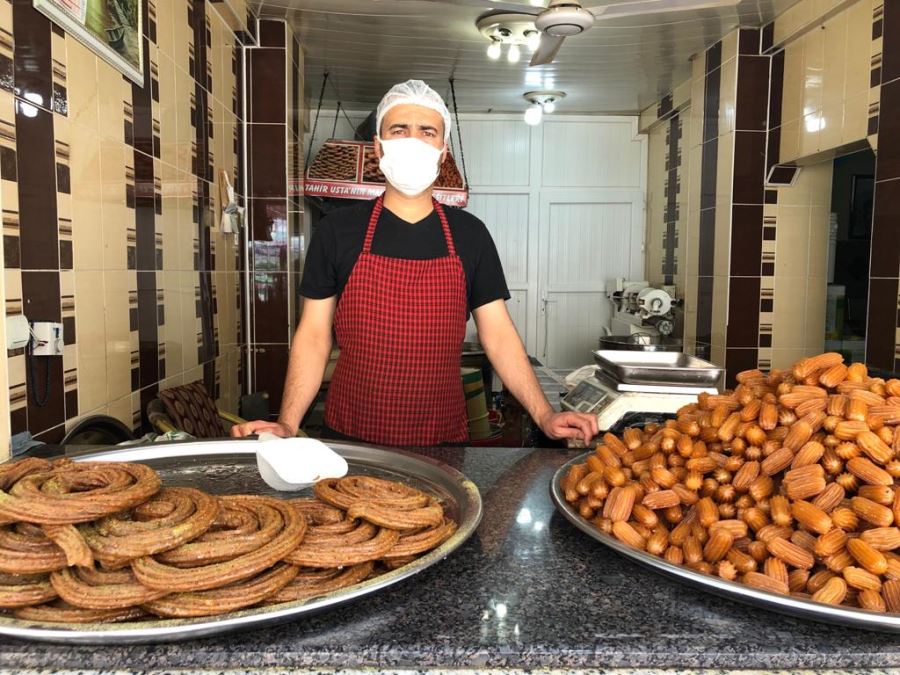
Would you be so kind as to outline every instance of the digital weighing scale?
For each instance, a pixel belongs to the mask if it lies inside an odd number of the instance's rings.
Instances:
[[[593,352],[598,367],[593,374],[582,380],[560,402],[565,410],[596,414],[601,432],[609,430],[628,413],[673,414],[685,405],[696,402],[698,395],[705,392],[713,394],[718,393],[717,385],[723,370],[703,360],[676,352],[649,352],[603,350]]]

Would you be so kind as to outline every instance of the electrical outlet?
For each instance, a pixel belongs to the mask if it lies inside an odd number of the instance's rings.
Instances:
[[[32,354],[36,356],[62,356],[64,345],[63,334],[63,326],[61,323],[36,321],[32,324],[33,340],[33,345]]]

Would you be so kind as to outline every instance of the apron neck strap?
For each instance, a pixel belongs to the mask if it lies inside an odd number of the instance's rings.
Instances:
[[[376,226],[378,222],[384,206],[384,196],[380,195],[376,200],[370,217],[365,236],[362,252],[367,254],[371,252],[371,246],[374,236]],[[451,234],[448,220],[442,205],[436,200],[432,198],[434,209],[437,212],[445,239],[449,256],[454,257],[457,255]]]

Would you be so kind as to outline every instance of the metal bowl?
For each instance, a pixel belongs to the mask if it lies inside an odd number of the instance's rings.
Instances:
[[[672,351],[679,352],[683,350],[683,340],[666,336],[659,336],[640,333],[628,335],[607,335],[599,338],[599,350],[608,350],[649,351]]]

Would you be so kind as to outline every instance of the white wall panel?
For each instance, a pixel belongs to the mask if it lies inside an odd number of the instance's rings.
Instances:
[[[485,223],[497,247],[507,282],[510,286],[528,283],[528,253],[529,194],[480,193],[471,194],[467,210]]]
[[[543,171],[542,184],[546,187],[613,187],[642,188],[645,163],[645,139],[636,135],[636,124],[632,118],[615,118],[616,121],[604,121],[602,117],[595,121],[567,121],[560,117],[545,121],[543,132]]]
[[[573,204],[555,203],[550,205],[549,240],[547,263],[548,281],[550,285],[569,284],[605,284],[609,280],[619,276],[629,276],[633,241],[632,212],[633,208],[631,202]]]
[[[504,119],[467,119],[461,120],[461,134],[469,180],[472,186],[484,187],[493,186],[529,186],[529,163],[531,144],[531,129],[520,120]],[[458,145],[459,139],[455,137],[456,155],[460,154]]]

